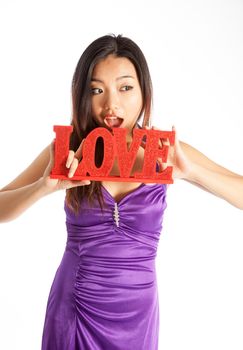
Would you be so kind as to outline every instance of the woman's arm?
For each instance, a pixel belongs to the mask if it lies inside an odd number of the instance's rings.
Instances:
[[[0,190],[0,222],[6,222],[14,219],[17,217],[42,197],[46,195],[61,189],[67,189],[72,187],[90,184],[89,180],[79,181],[51,179],[49,175],[54,163],[54,156],[53,143],[44,149],[39,155],[21,174],[5,187]],[[70,152],[67,162],[67,167],[70,168],[69,174],[71,178],[78,165],[78,161],[75,157],[75,153],[71,151]]]
[[[188,163],[188,168],[182,177],[184,179],[203,188],[217,196],[227,201],[239,209],[243,209],[243,177],[217,164],[208,158],[200,152],[186,143],[180,142],[179,146],[182,150],[178,150],[183,152]]]
[[[159,160],[160,164],[160,169],[162,170],[168,165],[173,166],[173,179],[181,178],[227,201],[236,207],[243,210],[243,176],[239,175],[223,167],[209,159],[205,155],[186,143],[179,141],[176,132],[175,135],[175,141],[174,145],[169,147],[168,159],[166,164],[162,163],[161,159]],[[164,144],[169,146],[169,139],[161,139],[160,148]],[[175,130],[174,126],[171,130]],[[154,129],[158,128],[152,127]]]

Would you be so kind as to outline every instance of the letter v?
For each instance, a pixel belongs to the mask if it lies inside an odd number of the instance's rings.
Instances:
[[[129,150],[127,148],[126,137],[127,133],[127,129],[121,128],[113,128],[112,130],[116,141],[115,143],[116,151],[120,173],[120,177],[124,177],[127,178],[129,177],[137,155],[139,147],[141,144],[143,136],[146,134],[146,130],[137,130],[139,129],[134,130],[133,138],[132,143]]]

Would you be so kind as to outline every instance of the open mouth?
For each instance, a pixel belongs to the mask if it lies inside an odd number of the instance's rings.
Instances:
[[[112,128],[116,127],[120,127],[123,121],[123,119],[114,115],[106,115],[104,119],[104,123],[109,127]]]

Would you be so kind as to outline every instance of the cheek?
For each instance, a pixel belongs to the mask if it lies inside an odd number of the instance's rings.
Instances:
[[[91,109],[92,113],[94,116],[98,114],[99,109],[99,105],[98,105],[97,101],[93,100],[91,100]]]
[[[103,102],[104,102],[102,96],[94,96],[91,100],[91,107],[93,111],[99,112],[102,108]]]
[[[134,95],[130,100],[129,106],[130,108],[133,112],[133,113],[138,114],[140,113],[142,106],[142,97],[139,95]]]

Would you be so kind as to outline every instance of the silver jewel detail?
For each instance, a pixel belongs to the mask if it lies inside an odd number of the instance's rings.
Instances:
[[[117,227],[119,227],[119,222],[120,218],[119,220],[119,214],[118,207],[117,203],[115,203],[114,212],[113,214],[115,222]]]

